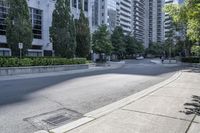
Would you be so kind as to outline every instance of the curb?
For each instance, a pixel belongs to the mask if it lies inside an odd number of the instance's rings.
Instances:
[[[101,67],[97,68],[99,67],[93,68],[83,69],[68,71],[51,72],[49,73],[42,73],[41,75],[37,73],[33,74],[26,74],[16,75],[0,76],[0,81],[14,80],[18,79],[22,79],[27,78],[25,79],[32,78],[48,77],[56,76],[67,75],[82,73],[92,72],[97,71],[101,71],[108,70],[117,69],[123,67],[124,64],[119,64],[121,65],[113,66],[105,67]]]
[[[62,126],[54,129],[50,130],[50,133],[65,133],[76,128],[81,126],[92,121],[108,114],[129,104],[138,100],[153,93],[158,90],[176,80],[181,76],[182,72],[181,70],[179,71],[177,71],[173,76],[166,80],[153,86],[132,95],[123,99],[113,103],[105,106],[96,110],[95,110],[84,115],[83,118],[80,119]],[[46,131],[42,130],[40,131],[34,133],[49,133]]]

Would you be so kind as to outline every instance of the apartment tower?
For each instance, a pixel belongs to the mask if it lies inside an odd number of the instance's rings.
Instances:
[[[149,0],[149,43],[157,42],[158,43],[162,43],[164,40],[164,15],[163,8],[165,1],[163,0]]]

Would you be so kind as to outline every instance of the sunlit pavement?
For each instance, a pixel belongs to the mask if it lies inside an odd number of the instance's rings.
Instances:
[[[184,70],[168,81],[163,87],[157,88],[157,90],[132,102],[101,117],[94,117],[98,115],[98,113],[93,113],[94,116],[89,115],[91,116],[87,118],[94,118],[96,118],[72,130],[68,133],[198,133],[200,130],[200,81],[200,68],[189,68],[191,69]],[[60,130],[60,132],[62,128],[58,129],[54,129],[55,133]],[[137,96],[133,95],[131,99],[133,99]],[[156,85],[154,88],[148,88],[151,89],[156,89]],[[65,129],[70,128],[66,126]],[[144,90],[147,91],[148,89]]]

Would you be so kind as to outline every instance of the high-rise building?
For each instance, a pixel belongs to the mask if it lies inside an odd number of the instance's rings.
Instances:
[[[131,0],[119,0],[117,1],[118,13],[117,11],[118,16],[117,21],[118,19],[117,25],[122,27],[125,34],[131,33],[132,31],[132,16],[131,18],[132,12],[132,6],[131,2],[132,4]]]
[[[148,30],[149,32],[149,23],[148,18],[149,14],[148,11],[149,7],[149,3],[148,0],[132,0],[132,33],[137,40],[143,43],[145,47],[148,47],[149,41],[148,37],[149,33]]]
[[[97,27],[98,26],[103,24],[107,25],[108,28],[110,32],[112,32],[116,26],[121,26],[123,29],[125,34],[131,32],[131,1],[129,0],[97,0],[94,2],[93,9],[93,21],[92,19],[93,25],[93,29],[94,31]]]
[[[70,0],[71,13],[73,14],[74,18],[75,19],[79,19],[80,13],[80,9],[82,8],[84,12],[86,17],[87,17],[89,21],[89,25],[92,32],[92,8],[91,8],[93,4],[92,1],[93,0],[74,0]],[[81,5],[81,1],[82,1],[82,7]]]
[[[49,32],[49,27],[51,26],[52,20],[52,15],[53,11],[55,8],[55,1],[57,0],[27,0],[28,5],[29,7],[30,19],[32,24],[33,38],[32,46],[28,51],[28,55],[31,56],[48,56],[52,55],[53,49],[51,41],[50,43]],[[11,51],[8,47],[5,34],[6,34],[6,30],[5,19],[8,13],[9,7],[9,6],[6,0],[0,0],[0,56],[6,56],[11,55]],[[93,0],[83,0],[82,6],[84,10],[85,14],[88,18],[90,23],[90,29],[92,29],[92,9],[90,8],[92,3],[90,2]],[[80,7],[81,0],[70,0],[71,10],[72,14],[76,20],[79,16],[80,12]]]
[[[162,11],[165,1],[163,0],[149,0],[149,41],[150,43],[155,42],[156,42],[160,43],[164,41],[164,14],[163,9]]]
[[[80,14],[80,8],[82,7],[86,16],[89,20],[91,32],[95,31],[99,25],[103,24],[107,25],[110,32],[112,32],[116,26],[120,26],[123,28],[124,34],[131,34],[139,41],[143,43],[146,48],[150,42],[162,42],[164,39],[164,17],[166,17],[162,11],[162,8],[164,4],[164,0],[84,0],[81,7],[81,0],[70,0],[70,6],[71,12],[74,17],[74,19],[78,19]],[[30,15],[30,19],[32,23],[34,38],[32,43],[32,47],[28,51],[28,55],[32,56],[36,56],[51,55],[53,50],[52,45],[50,41],[49,34],[49,28],[52,22],[52,13],[55,7],[55,0],[27,0],[29,8]],[[6,40],[5,33],[6,26],[5,23],[5,19],[9,9],[9,7],[5,0],[0,0],[0,55],[10,55],[11,51],[8,47]]]
[[[98,27],[99,26],[103,24],[107,25],[110,32],[115,28],[116,24],[116,17],[117,13],[116,0],[95,0],[93,1],[92,12],[92,29],[93,27],[92,31],[95,31]]]

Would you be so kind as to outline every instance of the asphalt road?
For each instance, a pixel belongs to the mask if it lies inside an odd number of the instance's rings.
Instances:
[[[126,65],[121,68],[110,70],[106,70],[82,73],[78,74],[65,75],[46,77],[40,77],[0,81],[0,133],[32,133],[40,129],[49,129],[69,122],[81,117],[84,114],[121,99],[147,88],[164,80],[172,76],[174,72],[178,70],[181,67],[169,67],[156,64],[152,64],[149,60],[138,61],[134,60],[132,61],[126,61]],[[63,116],[66,116],[60,119],[56,116]]]

